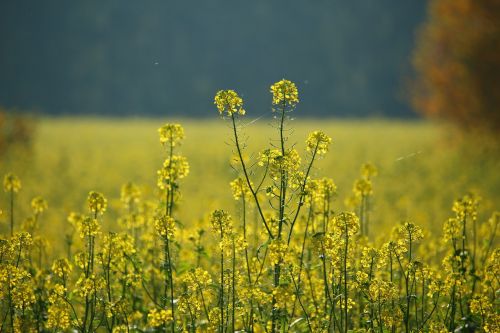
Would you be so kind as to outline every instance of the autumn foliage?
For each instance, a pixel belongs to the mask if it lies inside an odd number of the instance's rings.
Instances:
[[[28,146],[32,141],[35,124],[29,117],[17,115],[5,109],[0,106],[0,156],[6,152],[10,148],[15,145]]]
[[[428,18],[419,32],[416,48],[413,59],[417,75],[412,98],[413,104],[417,111],[427,116],[451,120],[467,130],[476,129],[486,129],[496,134],[500,128],[500,24],[500,2],[496,0],[429,0]]]

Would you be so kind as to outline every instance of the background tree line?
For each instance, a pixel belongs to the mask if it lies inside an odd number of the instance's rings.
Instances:
[[[285,77],[297,82],[302,94],[300,116],[362,116],[366,115],[413,116],[404,94],[403,84],[411,70],[410,54],[414,46],[414,33],[425,14],[425,1],[359,0],[354,1],[332,0],[299,1],[281,0],[142,1],[126,0],[103,1],[25,0],[9,0],[0,2],[0,105],[10,108],[30,109],[52,114],[149,115],[168,115],[199,116],[213,113],[212,96],[217,89],[234,87],[248,100],[247,107],[255,116],[268,112],[269,97],[262,93],[275,80]]]

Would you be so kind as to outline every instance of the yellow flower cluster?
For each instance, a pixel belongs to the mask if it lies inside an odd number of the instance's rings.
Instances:
[[[364,163],[361,168],[361,173],[362,177],[366,179],[370,179],[375,176],[377,176],[378,172],[377,168],[371,163]]]
[[[273,84],[270,88],[270,92],[272,93],[272,105],[282,105],[295,106],[299,102],[298,93],[298,89],[294,83],[285,79],[283,79]]]
[[[21,310],[27,308],[35,302],[35,295],[31,280],[32,276],[29,272],[22,268],[17,267],[13,265],[0,266],[0,283],[2,287],[0,295],[5,299],[7,297],[9,298],[14,308]],[[6,287],[7,290],[2,289]]]
[[[375,279],[370,284],[368,290],[369,299],[379,302],[385,303],[392,300],[397,300],[399,296],[399,291],[397,287],[393,283],[381,280]]]
[[[154,225],[157,233],[160,237],[171,239],[174,237],[175,233],[175,219],[170,216],[163,215],[156,218],[155,219]]]
[[[213,232],[217,234],[222,238],[232,235],[233,228],[232,217],[226,212],[222,210],[216,210],[212,212],[210,217],[210,221]]]
[[[413,242],[417,242],[423,239],[424,235],[421,227],[410,222],[406,222],[401,226],[397,229],[397,231],[398,239],[407,243]]]
[[[218,110],[220,115],[223,115],[225,111],[229,117],[235,114],[244,115],[245,111],[243,108],[243,99],[233,90],[221,90],[216,93],[214,100],[214,103]]]
[[[281,150],[277,149],[267,149],[259,153],[259,157],[258,166],[265,166],[269,168],[269,174],[273,179],[277,179],[280,175],[282,171],[287,172],[293,174],[298,172],[300,168],[301,164],[301,159],[299,154],[296,149],[290,149],[286,151],[284,155],[283,155]]]
[[[273,265],[282,264],[285,259],[288,252],[288,247],[287,242],[281,239],[274,239],[270,242],[269,247],[269,255],[270,263]]]
[[[36,196],[38,197],[33,198],[31,202],[31,206],[35,214],[39,214],[45,211],[48,207],[47,201],[41,197],[40,196]]]
[[[106,211],[107,205],[107,201],[105,197],[100,193],[93,191],[91,191],[88,196],[87,203],[88,201],[88,206],[90,211],[95,214],[102,214]]]
[[[97,277],[94,273],[87,278],[83,273],[77,281],[76,280],[74,292],[81,297],[90,297],[96,294],[105,287],[106,284],[104,279],[101,277]]]
[[[327,153],[329,148],[329,146],[332,141],[332,139],[326,135],[326,134],[321,131],[314,131],[309,134],[309,135],[306,141],[306,150],[315,153],[319,155],[323,155]]]
[[[180,124],[166,124],[161,127],[158,130],[160,136],[160,140],[161,144],[166,145],[170,145],[173,147],[179,145],[181,141],[185,138],[184,129]]]
[[[77,224],[77,228],[79,233],[80,238],[93,237],[99,234],[101,229],[97,219],[90,217],[85,217]]]
[[[357,196],[367,196],[373,194],[371,181],[368,179],[363,178],[355,181],[353,189],[354,194],[355,193],[359,195]]]
[[[235,200],[240,200],[243,196],[246,200],[247,199],[251,196],[251,192],[246,180],[240,177],[239,177],[229,183]]]
[[[307,184],[306,190],[309,194],[312,200],[316,203],[322,205],[326,202],[324,201],[333,199],[337,191],[337,187],[332,179],[324,177],[320,179],[314,179],[310,180]]]
[[[284,309],[289,305],[294,303],[296,298],[296,296],[293,289],[290,285],[281,285],[279,286],[274,288],[272,292],[273,297],[274,295],[275,303],[275,307],[278,309]]]
[[[6,192],[18,192],[21,188],[21,184],[20,180],[16,175],[12,173],[9,173],[4,176],[4,180],[3,184],[5,193]]]
[[[130,206],[139,202],[141,196],[141,192],[138,186],[130,182],[128,182],[122,186],[120,194],[120,198],[122,202],[122,203],[126,205],[126,207],[130,209]]]
[[[157,184],[160,189],[166,189],[171,187],[176,181],[185,177],[189,174],[189,165],[186,158],[183,156],[175,155],[171,157],[173,158],[168,158],[164,161],[163,166],[157,173],[158,175],[158,180]]]
[[[72,272],[72,266],[70,262],[65,258],[61,258],[63,259],[58,259],[53,262],[52,268],[52,272],[57,276],[61,278],[68,278],[70,273]]]
[[[170,309],[163,309],[159,310],[155,309],[151,309],[149,313],[148,314],[148,324],[152,327],[158,327],[166,324],[172,321],[172,314]]]
[[[56,284],[53,288],[49,297],[49,306],[47,312],[47,328],[52,329],[58,331],[62,330],[63,331],[70,328],[71,322],[70,317],[71,319],[70,311],[65,299],[67,290],[63,285]]]
[[[212,279],[209,272],[201,268],[196,268],[185,275],[182,280],[187,286],[190,291],[194,293],[199,291],[204,290],[209,287],[212,283]]]
[[[354,213],[350,212],[342,212],[338,214],[333,218],[333,223],[335,227],[341,232],[345,234],[345,233],[349,236],[353,236],[358,232],[359,228],[359,219]]]

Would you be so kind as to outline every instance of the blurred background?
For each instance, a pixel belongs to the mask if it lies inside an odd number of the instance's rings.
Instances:
[[[270,111],[269,84],[285,77],[297,83],[302,95],[301,114],[308,116],[347,116],[354,117],[370,115],[408,117],[414,116],[405,98],[404,81],[411,72],[410,56],[415,44],[415,30],[425,17],[425,1],[371,0],[344,1],[340,0],[295,1],[285,0],[256,0],[250,1],[216,0],[207,1],[121,0],[113,1],[13,0],[0,2],[0,103],[6,107],[55,115],[84,114],[101,115],[212,116],[214,92],[220,89],[236,89],[246,99],[247,109],[256,115]]]
[[[38,194],[48,198],[51,220],[60,225],[71,210],[83,210],[88,190],[102,191],[117,208],[120,186],[130,180],[141,185],[146,196],[155,194],[156,171],[165,157],[157,137],[157,128],[166,122],[179,122],[186,126],[186,142],[181,151],[191,162],[191,175],[184,181],[179,217],[187,221],[199,220],[212,209],[234,207],[228,184],[236,175],[229,164],[232,155],[231,134],[212,103],[218,89],[235,89],[243,96],[247,113],[242,124],[249,159],[271,143],[274,137],[269,86],[284,77],[297,83],[301,100],[288,125],[290,140],[300,148],[308,132],[320,128],[335,140],[329,156],[319,163],[313,177],[331,176],[340,188],[336,209],[344,209],[343,199],[349,195],[362,163],[371,161],[379,167],[379,177],[374,181],[375,201],[373,207],[374,223],[389,226],[410,217],[423,225],[439,231],[453,200],[472,190],[483,196],[484,219],[500,202],[500,188],[498,143],[500,123],[500,3],[495,0],[355,0],[351,1],[331,0],[299,1],[286,0],[136,1],[1,0],[0,11],[0,173],[15,172],[24,181],[19,206],[29,211],[29,199]],[[7,202],[3,191],[0,206]]]

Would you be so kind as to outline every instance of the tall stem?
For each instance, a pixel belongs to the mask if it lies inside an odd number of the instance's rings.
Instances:
[[[345,223],[345,240],[344,261],[344,265],[343,269],[344,277],[344,316],[345,320],[344,331],[346,333],[348,332],[348,299],[347,278],[347,265],[348,243],[348,239],[349,239],[347,223]]]
[[[276,237],[281,241],[283,222],[284,224],[284,219],[286,200],[287,178],[287,172],[284,167],[282,162],[280,165],[280,184],[279,207],[278,236]],[[280,134],[280,143],[282,156],[283,160],[285,156],[285,146],[283,130],[284,130],[285,109],[286,105],[283,97],[283,101],[281,113],[280,128],[279,126]],[[276,308],[276,300],[273,294],[272,323],[272,333],[276,332],[277,324],[277,318],[278,312]],[[280,282],[280,277],[281,269],[279,261],[274,267],[274,287],[277,288]]]
[[[235,291],[235,275],[236,265],[235,246],[235,242],[233,237],[232,246],[232,329],[233,333],[235,330],[235,305],[236,301],[235,296],[236,292]]]
[[[14,231],[14,192],[12,188],[10,191],[10,233],[11,237],[13,237]]]
[[[236,125],[236,121],[233,113],[231,116],[236,147],[245,178],[248,186],[251,192],[257,207],[257,209],[270,238],[273,239],[274,237],[267,223],[258,199],[257,194],[251,183],[246,166],[245,162],[244,162],[237,132]]]
[[[221,249],[220,263],[221,267],[220,274],[220,310],[221,314],[220,323],[220,333],[224,332],[224,280],[224,256],[223,249]],[[222,235],[222,227],[221,229],[221,235]],[[222,236],[221,236],[221,240],[222,240]]]

